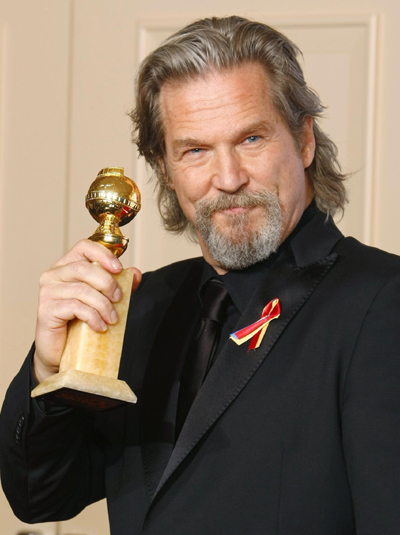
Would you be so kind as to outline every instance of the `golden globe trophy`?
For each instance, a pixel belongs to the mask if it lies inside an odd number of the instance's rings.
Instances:
[[[76,319],[69,322],[67,340],[61,360],[59,372],[40,383],[31,393],[32,397],[38,397],[65,405],[81,407],[99,411],[109,409],[123,403],[136,403],[136,396],[125,382],[118,379],[122,348],[133,279],[133,272],[125,268],[120,274],[114,275],[122,291],[122,299],[114,305],[119,318],[118,323],[108,326],[107,332],[101,333],[94,332],[86,323]],[[101,170],[90,187],[86,199],[86,206],[93,217],[100,225],[89,239],[97,242],[110,249],[117,258],[126,250],[129,240],[123,236],[119,227],[129,223],[136,215],[141,208],[140,193],[135,183],[124,175],[124,168],[112,167]]]

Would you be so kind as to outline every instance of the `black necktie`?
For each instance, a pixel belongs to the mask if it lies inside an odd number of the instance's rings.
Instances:
[[[182,375],[179,395],[176,425],[176,437],[179,435],[191,406],[206,377],[214,362],[221,332],[221,327],[224,321],[230,300],[230,296],[222,281],[215,279],[211,279],[205,284],[202,300],[202,318],[199,330],[195,339],[188,353]]]

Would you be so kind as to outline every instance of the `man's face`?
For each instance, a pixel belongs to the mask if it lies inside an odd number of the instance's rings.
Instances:
[[[315,145],[311,120],[306,122],[300,152],[296,147],[291,135],[273,107],[269,93],[269,82],[261,65],[250,63],[228,71],[212,71],[205,76],[186,82],[166,83],[161,90],[160,103],[164,128],[169,185],[176,193],[180,204],[188,220],[194,224],[205,259],[221,273],[226,271],[225,267],[213,257],[196,224],[198,213],[211,206],[208,212],[211,225],[222,236],[233,244],[239,241],[244,241],[268,227],[268,203],[248,200],[255,194],[275,197],[282,213],[282,219],[279,223],[279,244],[292,232],[313,196],[304,170],[313,161]],[[243,195],[248,201],[238,201]]]

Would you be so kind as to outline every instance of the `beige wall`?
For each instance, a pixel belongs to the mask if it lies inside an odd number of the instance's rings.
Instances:
[[[138,181],[143,193],[143,210],[127,231],[132,243],[124,259],[126,265],[133,263],[145,271],[182,257],[198,255],[198,249],[184,240],[166,236],[161,229],[143,163],[138,162],[130,138],[130,123],[125,114],[133,105],[133,73],[139,59],[174,29],[195,18],[212,15],[238,14],[265,21],[277,27],[298,43],[305,53],[304,66],[307,78],[328,105],[324,126],[338,144],[345,169],[356,173],[349,183],[351,202],[342,225],[343,230],[371,244],[400,254],[399,214],[400,184],[397,174],[400,167],[398,85],[400,74],[398,61],[400,9],[399,0],[317,0],[268,2],[253,0],[251,10],[244,10],[240,0],[203,0],[198,11],[189,11],[184,0],[170,0],[168,12],[163,1],[142,2],[126,0],[1,0],[0,9],[0,279],[0,366],[0,401],[9,382],[20,366],[33,338],[38,275],[77,240],[92,233],[94,224],[84,207],[84,197],[88,186],[102,166],[125,166],[127,175]],[[73,533],[104,535],[108,533],[105,517],[97,507],[95,515],[89,512],[66,524],[40,526],[42,533],[49,535]],[[2,495],[0,501],[0,532],[13,534],[22,529],[22,524],[13,519]]]

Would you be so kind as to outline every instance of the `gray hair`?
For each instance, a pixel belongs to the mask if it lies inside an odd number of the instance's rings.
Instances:
[[[270,95],[275,109],[289,129],[299,151],[306,117],[313,117],[313,127],[316,143],[315,158],[306,171],[312,185],[317,208],[329,215],[333,215],[338,211],[343,212],[347,201],[344,183],[346,175],[342,174],[337,157],[337,147],[319,126],[317,120],[325,109],[318,96],[306,83],[297,56],[301,53],[297,46],[276,30],[264,24],[235,16],[223,18],[210,18],[197,21],[185,27],[165,40],[162,45],[143,60],[138,71],[136,86],[136,108],[130,113],[134,126],[133,140],[138,146],[139,154],[143,155],[152,168],[157,180],[156,186],[159,210],[166,230],[181,233],[187,228],[189,223],[180,206],[175,192],[167,184],[164,134],[159,101],[161,88],[168,81],[189,81],[214,69],[230,69],[245,63],[256,62],[264,68],[270,81]]]

